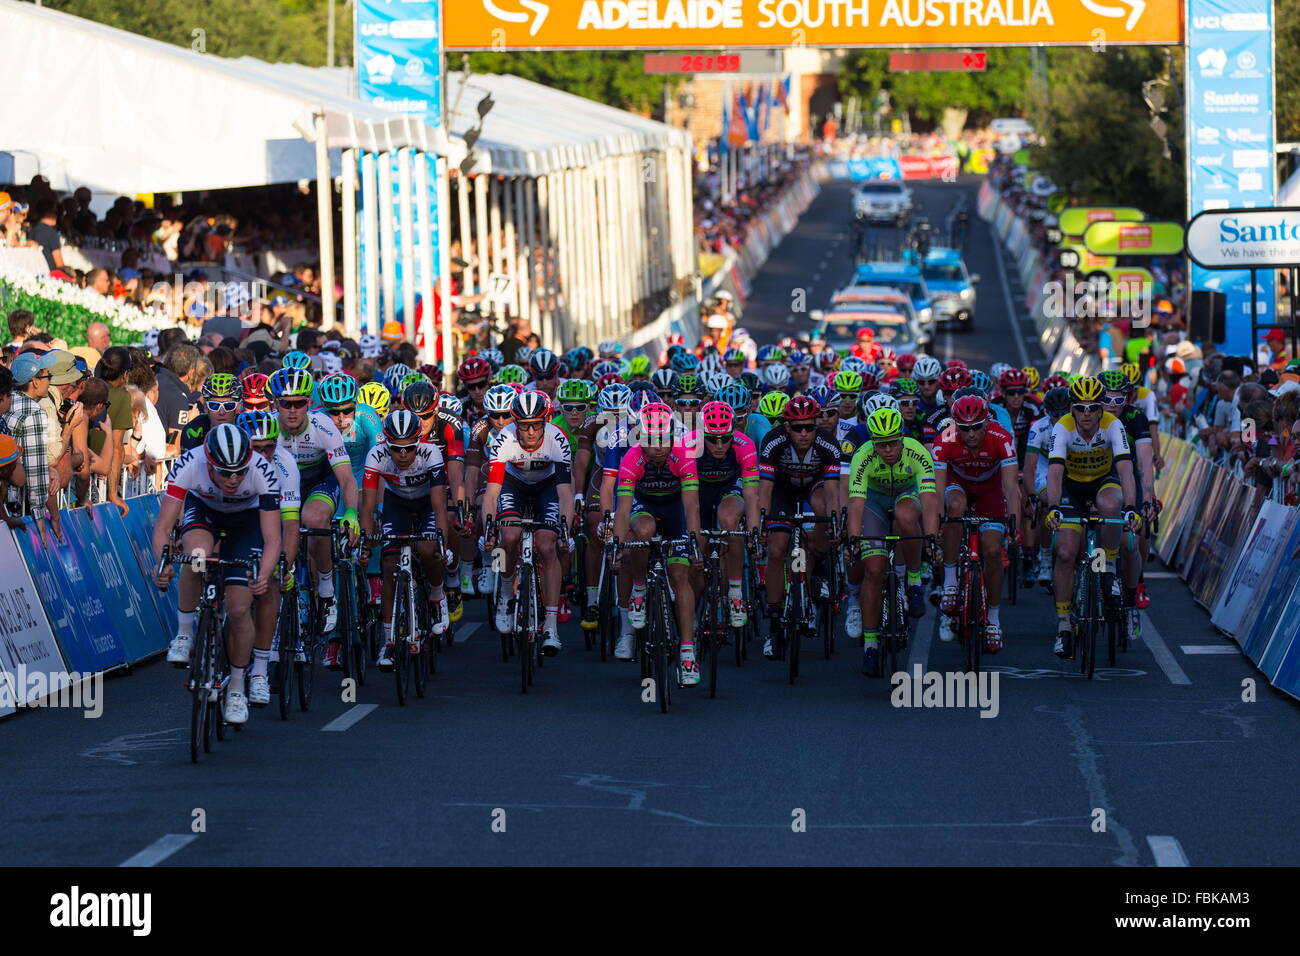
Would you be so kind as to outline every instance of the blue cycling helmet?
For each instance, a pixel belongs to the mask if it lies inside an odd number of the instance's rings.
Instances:
[[[358,391],[358,385],[355,379],[342,373],[336,373],[325,378],[319,383],[318,396],[322,405],[329,406],[341,406],[356,402]]]
[[[819,406],[824,409],[832,405],[834,401],[834,391],[830,388],[826,386],[811,386],[804,391],[806,395],[816,401]]]
[[[750,390],[737,381],[725,386],[717,391],[715,398],[731,407],[735,413],[742,414],[747,412],[751,399]]]
[[[598,396],[598,404],[601,411],[611,412],[629,410],[632,399],[633,392],[626,384],[614,383],[607,386],[601,390]]]
[[[971,379],[971,385],[976,388],[986,396],[991,392],[993,384],[992,380],[988,374],[981,370],[976,369],[970,371]]]
[[[652,389],[632,390],[631,394],[630,409],[634,412],[640,412],[646,405],[655,404],[660,404],[661,400],[658,394]]]
[[[306,369],[310,369],[312,362],[311,357],[304,352],[298,350],[294,350],[287,353],[282,360],[282,367],[287,368]]]
[[[413,369],[406,365],[401,363],[396,363],[388,368],[384,374],[384,382],[385,386],[391,393],[396,394],[400,393],[403,380],[412,373]]]
[[[688,351],[684,351],[672,357],[670,361],[670,365],[672,369],[680,374],[696,371],[700,366],[700,361],[694,353]]]
[[[811,356],[808,354],[799,350],[792,350],[786,357],[786,364],[791,368],[806,365],[811,365]]]

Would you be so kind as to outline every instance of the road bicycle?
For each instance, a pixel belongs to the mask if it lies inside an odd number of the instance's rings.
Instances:
[[[934,547],[934,538],[928,535],[910,536],[889,534],[878,536],[849,536],[849,548],[854,551],[865,542],[880,542],[886,550],[885,575],[881,593],[882,605],[878,637],[879,661],[873,677],[890,677],[898,671],[898,656],[906,648],[913,624],[908,608],[905,576],[900,577],[896,571],[896,547],[900,542],[923,541]],[[889,520],[892,526],[892,513]]]
[[[398,706],[405,706],[413,685],[417,697],[424,698],[428,676],[436,673],[439,641],[434,636],[433,629],[441,612],[439,603],[430,601],[422,563],[415,554],[414,545],[433,541],[441,553],[444,547],[441,533],[436,530],[427,533],[413,534],[381,534],[368,539],[375,544],[398,544],[392,615],[394,647],[391,652]]]
[[[729,640],[739,648],[744,644],[743,628],[733,627],[730,622],[730,598],[722,578],[722,548],[730,538],[749,539],[749,533],[742,530],[707,530],[700,532],[706,543],[705,583],[697,613],[697,661],[703,672],[707,668],[709,697],[716,697],[718,659]],[[742,651],[737,650],[737,660],[739,664]]]
[[[800,673],[800,645],[804,636],[821,636],[827,658],[831,644],[824,631],[832,628],[828,601],[813,602],[810,584],[810,555],[804,543],[807,525],[830,524],[832,542],[838,539],[838,515],[818,516],[801,510],[793,515],[761,515],[760,520],[765,529],[779,521],[790,527],[790,549],[787,557],[788,569],[768,567],[768,574],[787,572],[785,594],[778,628],[773,629],[778,658],[784,657],[788,666],[788,682],[793,686]]]
[[[338,641],[344,642],[337,655],[344,682],[351,679],[364,686],[368,643],[365,627],[366,609],[369,605],[369,585],[356,549],[349,546],[347,529],[336,519],[329,530],[335,579],[335,599],[337,610],[337,625],[331,643]],[[324,532],[308,532],[323,536]]]
[[[957,631],[959,640],[964,650],[966,671],[977,674],[980,670],[987,624],[987,597],[979,535],[981,527],[988,524],[999,524],[1009,528],[1011,519],[995,520],[969,515],[957,518],[942,517],[942,524],[960,523],[963,530],[960,541],[957,565],[958,588],[960,593]]]
[[[1082,519],[1071,519],[1069,523],[1082,525],[1083,541],[1076,562],[1070,615],[1080,673],[1090,680],[1094,677],[1098,641],[1102,630],[1106,633],[1109,665],[1114,667],[1117,647],[1126,651],[1128,646],[1127,616],[1119,605],[1119,599],[1105,590],[1106,574],[1097,568],[1092,556],[1098,553],[1097,533],[1099,528],[1108,525],[1125,525],[1123,517],[1108,518],[1092,514]],[[1113,572],[1111,580],[1116,580],[1117,572]]]
[[[645,626],[638,631],[638,653],[643,681],[650,678],[661,713],[667,713],[671,704],[672,684],[680,681],[680,637],[676,629],[675,598],[667,568],[667,556],[681,543],[694,544],[692,536],[666,540],[657,534],[646,541],[620,542],[614,538],[617,551],[648,549],[649,557],[647,570],[645,603],[646,613]]]
[[[545,636],[540,577],[535,563],[534,534],[538,531],[550,530],[562,539],[566,529],[551,523],[525,518],[500,520],[489,526],[486,538],[492,539],[494,529],[516,527],[521,529],[520,552],[516,567],[516,587],[513,601],[514,623],[512,634],[513,646],[509,651],[516,656],[520,666],[520,680],[521,692],[526,694],[535,681],[535,671],[544,665],[543,643]],[[498,580],[497,603],[501,600],[499,585],[501,575],[497,575]]]

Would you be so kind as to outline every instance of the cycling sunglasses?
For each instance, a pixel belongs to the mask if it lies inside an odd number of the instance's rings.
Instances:
[[[1084,403],[1074,404],[1071,408],[1075,411],[1083,413],[1096,413],[1101,411],[1103,407],[1101,403],[1094,402],[1090,403]]]
[[[474,382],[466,382],[465,385],[466,389],[485,389],[489,387],[489,383],[486,381]]]
[[[680,397],[676,399],[676,403],[679,407],[688,408],[698,408],[703,404],[703,400],[699,398],[690,398]]]
[[[512,412],[503,412],[501,413],[489,413],[488,417],[494,421],[507,421],[513,418]]]
[[[802,433],[811,432],[816,430],[816,425],[812,424],[791,424],[787,426],[788,431]]]
[[[237,400],[208,400],[205,403],[207,409],[212,412],[232,412],[238,409],[240,402]]]
[[[1023,396],[1027,394],[1028,390],[1023,388],[1003,389],[1003,395],[1008,397]]]
[[[412,453],[417,450],[419,446],[419,442],[407,444],[396,444],[389,442],[388,447],[391,454],[401,454]]]
[[[1121,406],[1125,404],[1127,400],[1127,396],[1123,395],[1113,396],[1115,395],[1107,395],[1102,398],[1103,403],[1112,406]]]
[[[229,470],[220,468],[213,466],[213,470],[219,477],[224,479],[237,478],[242,478],[249,470],[248,466],[239,469]]]
[[[939,379],[937,378],[917,378],[915,380],[918,385],[934,385],[938,383]]]
[[[536,380],[551,380],[557,378],[558,374],[558,371],[553,370],[548,373],[533,373],[533,378]]]
[[[717,444],[725,444],[730,443],[733,439],[733,434],[728,434],[724,435],[705,435],[706,442]]]
[[[838,409],[834,408],[821,409],[818,414],[820,418],[837,418],[839,414]]]
[[[897,400],[900,407],[914,407],[919,405],[920,400],[916,398],[901,398]]]
[[[326,408],[326,414],[332,417],[355,414],[356,408],[355,403],[354,405]]]
[[[279,404],[281,408],[288,410],[294,410],[305,409],[310,404],[308,399],[303,398],[297,399],[279,399]]]
[[[860,392],[840,392],[840,402],[852,401],[856,403],[860,395]]]
[[[984,428],[987,423],[986,421],[975,424],[958,424],[957,427],[961,432],[970,432],[977,431]]]
[[[585,403],[570,403],[566,404],[562,404],[561,408],[564,413],[567,414],[586,411],[589,406]]]

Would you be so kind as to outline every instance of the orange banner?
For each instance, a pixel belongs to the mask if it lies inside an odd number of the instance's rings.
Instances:
[[[455,0],[443,8],[446,50],[486,49],[731,49],[748,47],[777,48],[797,46],[857,47],[1038,45],[1042,44],[1103,46],[1138,44],[1180,44],[1183,40],[1183,4],[1176,0]]]

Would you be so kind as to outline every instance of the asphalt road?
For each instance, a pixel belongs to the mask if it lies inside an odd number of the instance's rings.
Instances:
[[[996,718],[972,709],[891,707],[887,682],[862,678],[847,646],[830,662],[805,651],[801,682],[788,687],[783,665],[755,657],[742,668],[722,667],[718,699],[683,689],[666,717],[641,699],[638,669],[585,651],[575,622],[564,629],[565,650],[539,673],[535,690],[523,697],[476,600],[460,625],[467,640],[443,656],[427,697],[398,708],[390,679],[373,670],[356,703],[345,703],[320,671],[315,710],[283,722],[264,710],[195,767],[188,760],[188,703],[179,672],[157,661],[105,681],[103,716],[91,720],[72,710],[29,712],[0,723],[0,793],[8,864],[306,865],[759,864],[908,865],[1272,865],[1300,863],[1300,821],[1294,798],[1298,706],[1266,686],[1250,663],[1212,629],[1181,583],[1157,570],[1148,579],[1153,598],[1142,642],[1089,683],[1049,653],[1054,623],[1049,597],[1037,590],[1002,612],[1007,648],[987,662],[998,676]],[[818,277],[821,260],[843,224],[847,190],[831,185],[756,282],[745,322],[754,331],[784,326],[790,285],[798,277],[824,298],[850,270],[843,238]],[[980,366],[1008,356],[1022,323],[1008,316],[992,245],[975,222],[969,266],[982,275],[977,331],[952,337],[953,352]],[[933,610],[920,621],[908,664],[937,672],[960,669],[960,649],[936,640]],[[965,185],[919,187],[924,201],[941,209]],[[1242,702],[1242,682],[1257,682],[1257,702]]]

